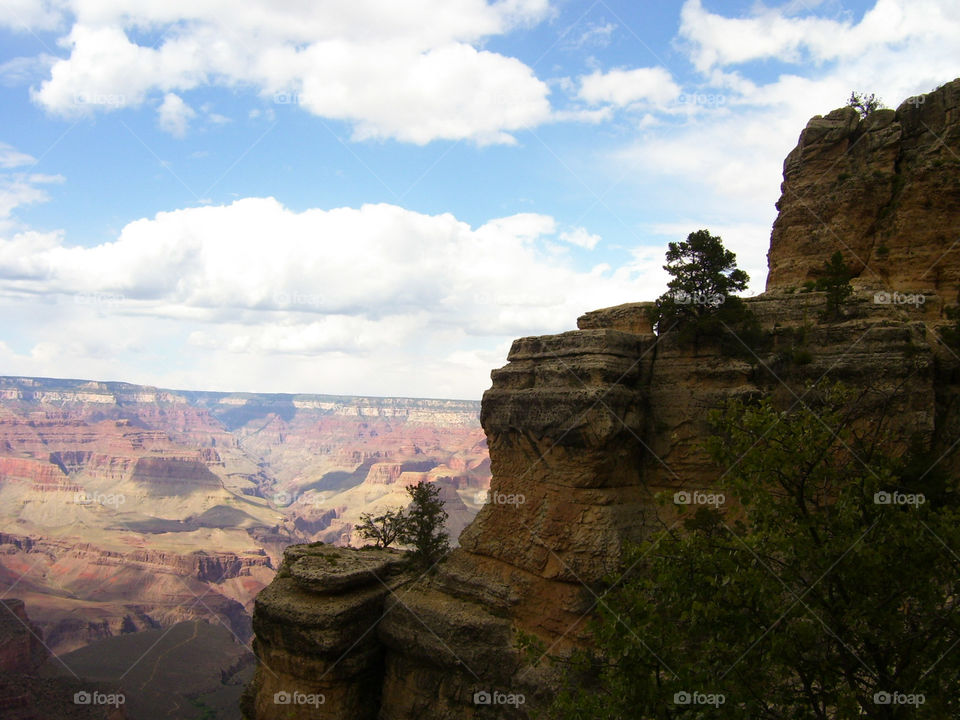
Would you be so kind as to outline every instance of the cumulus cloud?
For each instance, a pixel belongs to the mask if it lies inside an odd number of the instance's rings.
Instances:
[[[173,93],[167,93],[157,111],[158,115],[157,121],[160,128],[164,131],[169,133],[175,137],[181,138],[185,136],[190,121],[197,113],[177,95]]]
[[[422,0],[412,3],[366,0],[348,3],[313,3],[285,6],[261,0],[236,5],[225,0],[188,4],[138,0],[120,6],[76,0],[65,3],[61,20],[73,23],[61,42],[70,55],[53,63],[48,78],[32,93],[35,101],[53,113],[71,117],[139,105],[155,95],[178,98],[193,89],[211,85],[255,87],[266,101],[293,102],[310,113],[351,122],[356,138],[391,138],[421,144],[438,139],[467,139],[482,143],[513,143],[512,131],[542,123],[550,117],[549,89],[528,66],[514,58],[477,48],[483,40],[548,16],[548,0]],[[135,32],[156,32],[162,39],[156,44],[137,42]],[[174,128],[184,127],[181,115]]]
[[[9,230],[16,224],[13,219],[14,212],[18,207],[49,201],[49,196],[44,186],[49,184],[62,182],[64,178],[59,175],[17,172],[0,174],[0,231]]]
[[[586,228],[581,227],[577,227],[570,230],[560,233],[559,238],[562,241],[589,250],[593,250],[601,239],[599,235],[590,233]]]
[[[62,234],[19,234],[0,241],[0,303],[35,303],[39,297],[67,308],[50,314],[48,337],[89,359],[92,353],[109,352],[108,316],[114,318],[113,330],[140,325],[127,336],[133,345],[157,351],[151,328],[179,328],[175,341],[158,331],[164,347],[179,354],[201,353],[237,369],[226,377],[239,379],[270,359],[277,367],[306,368],[310,358],[355,383],[336,389],[371,392],[374,377],[379,391],[439,395],[409,370],[429,360],[438,374],[435,379],[457,396],[477,397],[488,381],[490,349],[518,335],[558,331],[571,327],[579,314],[591,308],[648,297],[661,278],[659,267],[633,260],[616,269],[600,265],[586,272],[553,250],[558,240],[590,248],[600,239],[581,227],[559,232],[554,218],[532,212],[492,219],[474,228],[450,214],[426,215],[387,203],[294,212],[273,198],[245,198],[229,205],[196,207],[165,212],[127,224],[114,241],[92,247],[68,246]],[[290,391],[303,376],[292,370],[275,379]],[[190,382],[188,375],[167,377],[165,383]],[[389,377],[399,383],[391,390],[378,385]],[[29,315],[42,327],[42,313],[33,308]]]
[[[605,72],[597,71],[580,79],[579,98],[591,104],[608,103],[617,106],[627,106],[642,102],[658,104],[665,104],[676,98],[680,92],[680,88],[674,81],[669,71],[661,67],[627,69],[616,69]]]
[[[857,24],[848,18],[834,19],[812,15],[798,16],[796,4],[792,3],[782,8],[768,8],[759,4],[751,16],[731,18],[705,10],[701,0],[686,0],[681,13],[680,37],[691,44],[691,58],[698,70],[705,72],[715,67],[742,64],[750,61],[772,59],[793,63],[808,59],[816,63],[842,61],[855,62],[893,47],[901,54],[915,44],[922,44],[935,56],[942,50],[936,46],[960,34],[960,6],[949,0],[878,0]]]

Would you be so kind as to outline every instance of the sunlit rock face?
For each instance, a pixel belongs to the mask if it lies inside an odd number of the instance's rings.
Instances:
[[[286,545],[321,540],[337,544],[362,543],[354,528],[361,514],[408,504],[406,486],[422,480],[438,484],[448,511],[450,532],[456,536],[475,516],[489,483],[489,460],[477,401],[174,391],[121,383],[0,376],[0,580],[24,598],[49,647],[59,654],[114,635],[199,619],[222,623],[244,641],[250,640],[254,597],[271,582]]]
[[[784,163],[784,179],[768,255],[767,290],[799,286],[816,276],[817,269],[837,249],[858,274],[862,287],[899,292],[934,291],[955,300],[960,274],[960,254],[950,251],[960,237],[960,82],[955,80],[928,94],[909,98],[895,110],[877,110],[862,120],[853,108],[844,108],[811,119]]]
[[[789,405],[804,399],[809,384],[840,380],[859,393],[864,424],[884,402],[898,451],[915,441],[937,458],[960,437],[959,359],[938,340],[945,303],[955,303],[955,287],[942,278],[960,279],[960,250],[937,263],[935,227],[956,229],[959,192],[924,209],[924,192],[910,185],[960,189],[960,164],[947,163],[940,138],[945,136],[958,156],[958,83],[952,83],[918,102],[860,121],[852,109],[839,110],[812,121],[785,166],[784,194],[770,249],[771,277],[766,294],[746,300],[763,330],[763,347],[734,356],[707,342],[681,345],[675,335],[654,336],[647,318],[648,301],[587,312],[571,332],[515,340],[505,366],[492,372],[492,386],[483,396],[481,419],[489,447],[492,477],[487,503],[460,536],[460,547],[431,572],[382,593],[382,613],[357,640],[376,635],[383,661],[378,692],[370,692],[360,716],[389,720],[530,717],[530,710],[548,706],[558,679],[549,666],[532,667],[517,646],[524,634],[537,636],[556,655],[588,642],[587,617],[598,601],[601,580],[618,567],[625,546],[665,527],[673,492],[714,489],[722,472],[703,449],[711,429],[707,414],[730,398],[771,393]],[[853,295],[836,321],[822,321],[826,294],[801,287],[836,249],[839,236],[863,257]],[[330,609],[364,604],[367,592],[346,591],[330,602],[314,591],[308,598],[289,579],[264,592],[270,603],[297,606],[304,627],[323,622]],[[307,650],[293,643],[284,647],[282,622],[271,613],[270,651],[282,667]],[[271,684],[250,687],[249,720],[283,718],[267,700]],[[911,294],[913,303],[888,302],[875,294],[885,288]],[[825,214],[815,223],[796,194],[802,191]],[[922,258],[942,280],[926,282]],[[346,696],[350,688],[330,687],[330,697]],[[850,174],[840,185],[837,164]],[[876,255],[881,235],[889,251]],[[901,182],[883,172],[913,178]]]

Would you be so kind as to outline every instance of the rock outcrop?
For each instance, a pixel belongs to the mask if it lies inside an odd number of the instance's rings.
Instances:
[[[38,671],[49,655],[39,627],[30,621],[23,602],[18,599],[0,599],[0,718],[7,720],[46,720],[51,717],[66,720],[124,720],[127,716],[122,701],[111,704],[94,704],[88,699],[95,693],[98,698],[117,697],[117,688],[99,683],[91,683],[78,678],[44,677]]]
[[[662,527],[663,510],[654,503],[656,493],[712,487],[722,472],[706,456],[701,444],[708,433],[707,412],[732,397],[770,393],[801,404],[811,384],[839,380],[859,390],[866,411],[881,404],[904,440],[920,444],[957,470],[957,453],[948,453],[960,432],[960,360],[939,341],[943,303],[953,303],[960,251],[938,243],[935,228],[956,227],[959,194],[926,204],[923,194],[960,185],[960,168],[945,159],[960,156],[960,82],[951,83],[914,104],[859,121],[852,110],[840,110],[811,122],[785,166],[784,196],[771,244],[769,292],[746,301],[762,328],[763,344],[726,354],[713,343],[681,344],[675,335],[654,336],[646,317],[647,303],[633,303],[584,314],[575,331],[514,341],[506,366],[492,372],[492,386],[483,396],[481,420],[488,441],[493,478],[488,502],[460,537],[460,547],[434,569],[397,589],[373,584],[384,612],[368,612],[349,637],[337,636],[336,649],[348,648],[334,665],[345,664],[342,685],[336,684],[329,643],[321,633],[310,645],[311,630],[347,608],[366,607],[368,590],[342,590],[334,600],[292,578],[277,579],[259,598],[254,623],[262,664],[245,709],[248,720],[281,718],[269,699],[278,688],[264,668],[295,668],[299,657],[325,653],[323,662],[297,672],[298,683],[324,682],[330,697],[349,703],[354,662],[373,668],[365,659],[382,652],[383,664],[379,677],[362,676],[369,690],[365,705],[345,704],[339,716],[391,720],[529,717],[529,709],[548,705],[557,678],[549,665],[530,665],[517,647],[524,635],[534,635],[555,655],[588,641],[586,620],[599,601],[600,580],[619,564],[624,546]],[[844,242],[862,258],[858,289],[837,321],[820,321],[826,296],[797,288]],[[875,302],[874,287],[922,293],[923,301],[910,304]],[[815,224],[802,198],[804,192],[819,218]],[[328,700],[323,717],[338,716]],[[867,275],[884,279],[879,285],[866,281]],[[843,191],[836,179],[848,172]],[[364,649],[349,651],[351,639]],[[877,255],[881,239],[889,250]]]
[[[896,110],[880,109],[862,120],[855,109],[848,107],[811,119],[801,134],[797,147],[786,157],[778,217],[774,225],[768,259],[767,290],[797,287],[814,278],[826,258],[840,249],[865,288],[905,293],[933,290],[954,302],[960,277],[960,258],[954,247],[960,236],[960,82],[952,81],[930,93],[907,99]]]
[[[373,549],[351,550],[319,544],[289,547],[275,581],[256,598],[255,651],[259,659],[255,680],[244,698],[244,713],[252,717],[281,717],[293,719],[374,720],[378,714],[385,651],[372,630],[383,613],[385,599],[415,578],[406,571],[403,552]]]

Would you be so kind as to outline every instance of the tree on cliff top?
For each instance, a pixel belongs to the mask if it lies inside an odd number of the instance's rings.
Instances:
[[[747,273],[736,267],[736,254],[724,247],[721,238],[704,229],[689,234],[686,241],[669,243],[664,268],[672,277],[668,285],[668,291],[656,300],[650,312],[651,323],[659,335],[674,329],[678,330],[683,338],[695,340],[702,336],[723,336],[727,328],[740,327],[749,316],[749,312],[742,301],[733,294],[744,290],[749,279]]]
[[[445,555],[449,548],[449,540],[443,526],[449,516],[440,497],[440,488],[434,484],[421,481],[415,485],[408,485],[406,489],[412,501],[398,541],[413,547],[413,560],[425,567],[431,567]]]
[[[736,399],[710,416],[718,434],[707,444],[712,457],[726,470],[719,490],[727,500],[701,505],[678,531],[676,523],[626,555],[623,575],[611,578],[594,626],[595,651],[576,655],[551,718],[744,718],[821,720],[853,717],[877,719],[958,717],[960,670],[960,515],[956,500],[960,484],[917,451],[904,460],[885,454],[890,442],[858,437],[849,418],[850,396],[836,387],[809,408],[780,412],[768,398],[752,405]]]
[[[876,97],[876,95],[872,93],[868,95],[860,92],[852,91],[850,97],[847,102],[847,105],[857,110],[861,118],[865,118],[875,111],[885,107],[881,99]]]

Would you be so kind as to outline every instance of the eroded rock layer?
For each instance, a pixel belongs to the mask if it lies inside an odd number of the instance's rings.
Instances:
[[[941,142],[954,143],[960,83],[951,83],[918,103],[859,122],[852,110],[841,110],[812,121],[785,167],[784,197],[771,245],[771,278],[768,293],[746,300],[762,328],[761,339],[723,352],[716,343],[682,344],[675,335],[652,335],[646,312],[650,303],[633,303],[586,313],[575,331],[514,341],[505,367],[492,371],[492,387],[484,394],[481,415],[493,472],[489,501],[460,536],[460,547],[430,572],[384,594],[381,614],[369,613],[354,639],[365,644],[356,662],[377,651],[366,644],[374,633],[384,661],[377,688],[356,716],[390,720],[529,717],[531,709],[547,707],[558,679],[549,665],[531,666],[520,648],[526,636],[536,636],[553,655],[588,641],[587,618],[600,600],[602,579],[619,566],[624,546],[662,528],[670,510],[656,503],[658,493],[714,488],[722,472],[704,453],[709,411],[733,397],[771,393],[789,406],[804,403],[824,384],[839,380],[859,392],[858,404],[867,414],[885,404],[901,449],[913,442],[956,470],[956,454],[947,453],[960,433],[960,359],[940,341],[944,303],[954,303],[955,288],[942,278],[960,279],[960,250],[936,256],[938,227],[956,226],[956,197],[931,206],[916,233],[908,222],[921,222],[912,193],[960,184],[960,168],[945,162]],[[834,250],[839,237],[864,258],[855,295],[844,305],[841,318],[824,321],[825,294],[799,288]],[[286,619],[257,606],[255,632],[270,638],[269,659],[274,665],[291,665],[301,654],[320,651],[301,644],[301,628],[288,628]],[[324,623],[330,609],[322,593],[284,579],[261,594],[270,604],[297,607],[299,624]],[[264,680],[251,688],[248,720],[282,717],[266,700],[274,686]],[[875,302],[874,289],[885,283],[923,295],[923,302],[906,304]],[[814,229],[799,195],[803,190],[830,231],[811,239]],[[338,594],[335,607],[365,602],[362,591]],[[329,681],[333,671],[326,663],[315,670]],[[333,685],[330,697],[348,694],[350,688]],[[839,187],[840,172],[849,172],[847,191]],[[284,633],[297,633],[297,643],[284,644]],[[883,278],[879,285],[864,280],[869,274]],[[882,239],[888,251],[876,254]],[[351,663],[350,650],[339,662]]]
[[[960,257],[953,249],[960,236],[960,80],[955,80],[928,94],[909,98],[895,110],[878,110],[862,120],[854,108],[843,108],[810,120],[784,164],[784,178],[768,256],[767,290],[799,286],[816,277],[816,272],[833,252],[841,250],[865,287],[908,293],[918,290],[946,292],[953,301],[960,281]]]

